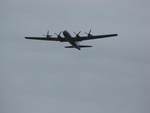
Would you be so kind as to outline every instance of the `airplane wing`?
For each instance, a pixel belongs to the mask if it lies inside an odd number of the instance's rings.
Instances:
[[[63,38],[50,37],[49,38],[45,37],[25,37],[25,39],[40,40],[47,41],[65,41],[65,39]]]
[[[80,41],[89,40],[98,39],[105,38],[118,36],[118,34],[106,34],[108,35],[103,35],[91,36],[93,35],[89,36],[83,36],[76,38],[76,41]]]

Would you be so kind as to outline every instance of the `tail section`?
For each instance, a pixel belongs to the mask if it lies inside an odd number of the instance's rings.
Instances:
[[[86,45],[80,45],[77,47],[81,48],[87,48],[92,47],[94,46]],[[65,48],[77,48],[73,46],[72,46],[65,46]]]

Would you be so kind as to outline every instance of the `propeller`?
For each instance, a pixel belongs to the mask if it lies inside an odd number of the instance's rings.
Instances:
[[[47,32],[47,37],[49,34],[49,29]]]
[[[46,34],[47,35],[42,35],[45,36],[48,38],[49,38],[53,35],[49,35],[49,29]]]
[[[62,38],[61,35],[62,32],[58,33],[60,34],[55,33],[53,34],[57,35],[58,38]]]
[[[81,37],[78,35],[82,32],[81,31],[77,33],[73,32],[76,36],[77,37]]]
[[[84,33],[88,35],[88,37],[92,36],[91,32],[91,28],[88,34],[87,32]]]

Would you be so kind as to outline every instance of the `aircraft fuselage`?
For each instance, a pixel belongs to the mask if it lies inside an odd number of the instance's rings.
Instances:
[[[63,33],[64,36],[69,43],[75,48],[79,50],[80,50],[80,48],[78,44],[74,41],[73,42],[71,34],[67,31],[65,30]]]

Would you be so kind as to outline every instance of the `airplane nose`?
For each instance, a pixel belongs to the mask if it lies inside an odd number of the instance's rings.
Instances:
[[[64,37],[65,36],[69,35],[68,34],[68,33],[65,29],[63,32]]]

